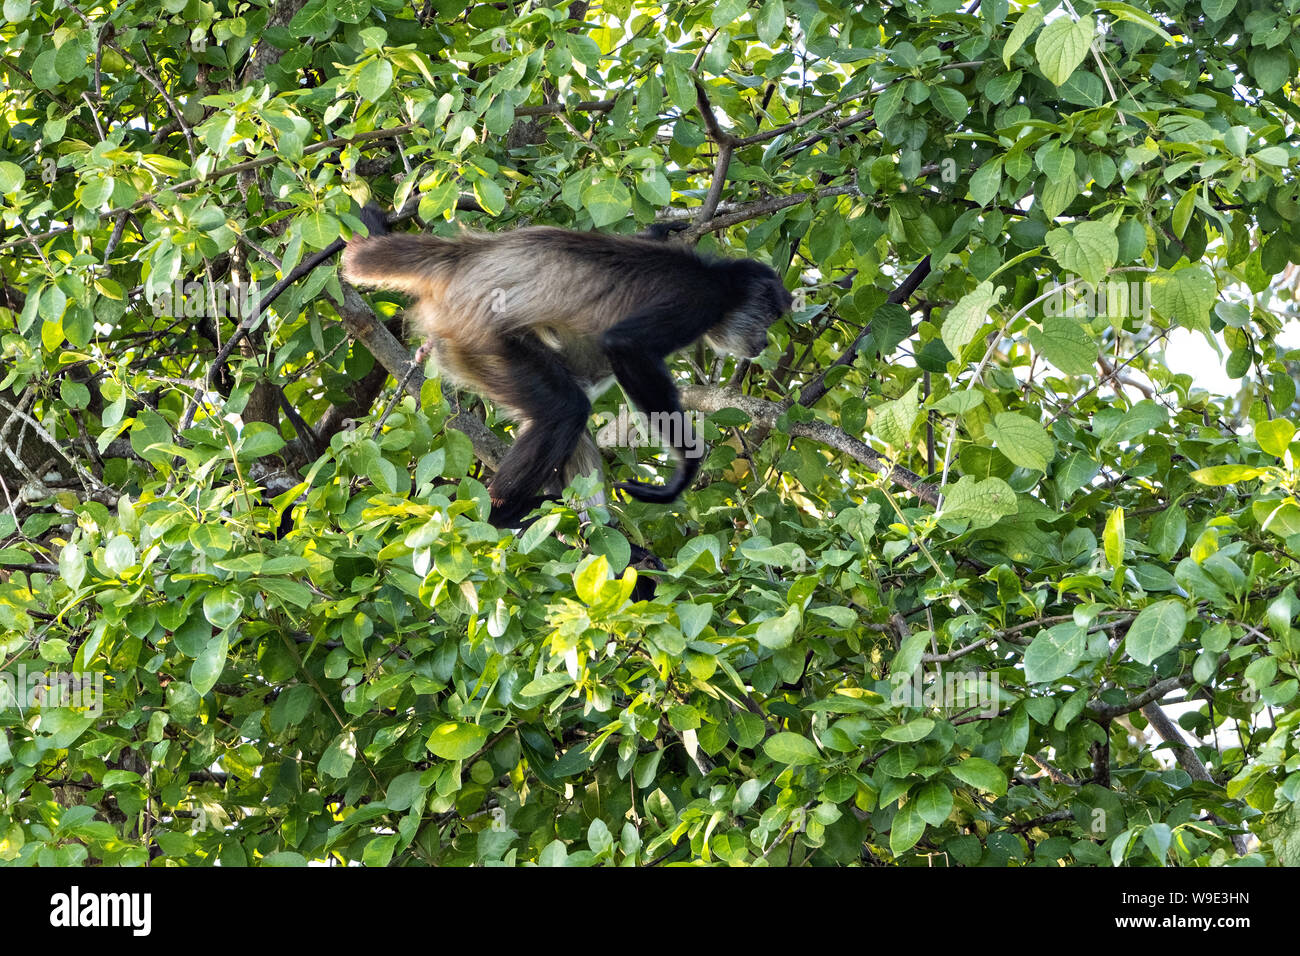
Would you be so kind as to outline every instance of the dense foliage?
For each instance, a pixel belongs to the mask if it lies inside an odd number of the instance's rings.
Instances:
[[[0,98],[0,697],[0,820],[0,859],[10,864],[600,864],[1195,865],[1300,863],[1297,357],[1276,342],[1295,310],[1293,262],[1300,261],[1296,128],[1300,1],[957,3],[844,4],[826,0],[563,3],[365,0],[3,0]],[[798,300],[753,364],[689,352],[675,366],[712,444],[700,482],[673,507],[616,503],[579,515],[584,483],[518,537],[488,525],[485,483],[510,428],[501,415],[407,364],[398,297],[359,298],[328,264],[300,278],[235,342],[248,282],[262,291],[359,224],[358,207],[370,197],[439,233],[537,223],[628,233],[679,216],[700,248],[774,263]],[[1177,327],[1222,346],[1239,394],[1223,399],[1167,365],[1164,345]],[[653,601],[630,601],[629,538],[663,560]],[[612,472],[646,471],[652,452],[629,441],[606,451]],[[616,388],[595,409],[611,421],[624,400]]]

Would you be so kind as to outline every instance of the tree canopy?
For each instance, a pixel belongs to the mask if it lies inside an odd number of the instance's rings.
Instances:
[[[1286,350],[1300,257],[1298,0],[923,2],[848,5],[825,0],[495,2],[366,0],[3,0],[0,74],[0,860],[8,864],[243,865],[608,865],[1195,866],[1300,864],[1298,352]],[[696,485],[671,506],[618,501],[582,511],[595,486],[582,479],[520,535],[491,527],[486,483],[513,435],[504,412],[425,373],[396,295],[360,295],[312,257],[362,228],[358,211],[374,199],[399,229],[500,231],[534,223],[625,234],[679,222],[678,242],[773,264],[797,301],[752,363],[689,349],[672,367],[711,447]],[[1236,393],[1219,396],[1165,354],[1179,328],[1219,350]],[[630,440],[602,442],[609,473],[652,476],[656,451]],[[627,399],[615,388],[594,405],[601,423],[616,422]],[[629,568],[633,543],[654,556]]]

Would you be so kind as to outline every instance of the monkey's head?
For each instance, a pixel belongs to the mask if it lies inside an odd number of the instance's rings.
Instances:
[[[735,305],[725,312],[721,321],[706,333],[705,340],[715,350],[745,358],[756,358],[766,346],[768,328],[780,317],[791,310],[793,299],[776,272],[768,266],[752,260],[737,260],[730,263],[735,283]]]

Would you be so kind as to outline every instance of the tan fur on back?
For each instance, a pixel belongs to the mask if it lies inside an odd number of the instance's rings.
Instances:
[[[444,371],[462,383],[486,386],[490,395],[492,369],[480,367],[505,333],[531,327],[547,346],[564,354],[575,376],[590,383],[608,375],[608,366],[593,342],[614,320],[644,306],[649,291],[630,274],[622,282],[610,282],[609,269],[588,263],[555,241],[556,229],[533,227],[500,234],[467,233],[455,241],[403,233],[350,241],[343,258],[344,276],[351,282],[403,291],[418,300],[408,312],[423,337],[432,341]]]

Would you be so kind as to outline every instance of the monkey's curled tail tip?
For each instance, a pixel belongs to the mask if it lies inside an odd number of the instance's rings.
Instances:
[[[689,482],[679,482],[670,480],[668,484],[661,486],[651,485],[634,481],[616,483],[615,487],[626,492],[635,499],[650,503],[666,504],[676,500]]]

